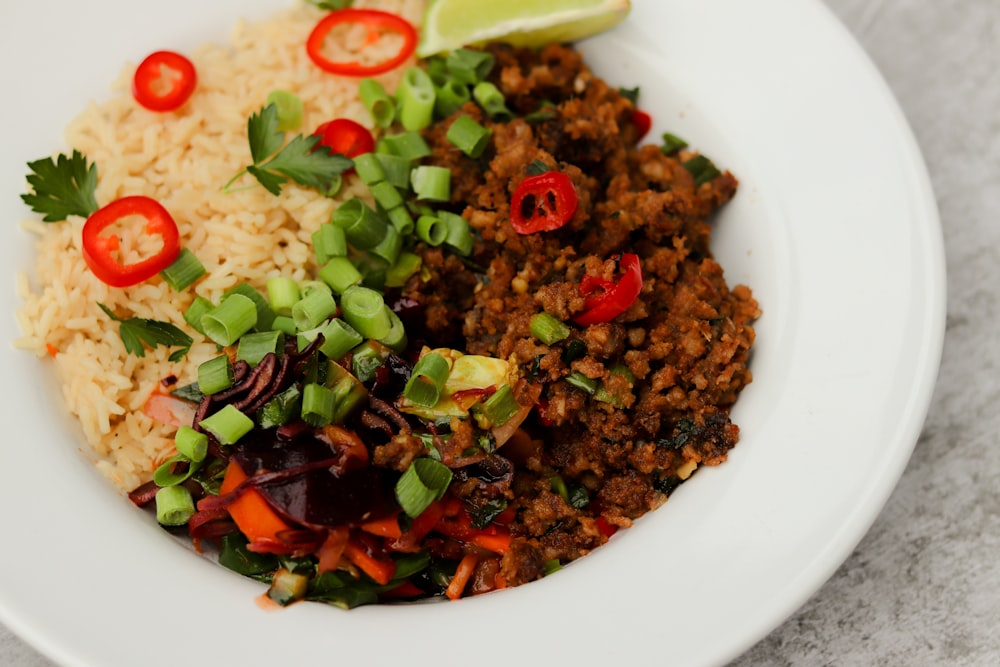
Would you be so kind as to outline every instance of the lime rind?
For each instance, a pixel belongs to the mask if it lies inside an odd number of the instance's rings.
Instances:
[[[418,57],[426,57],[464,46],[475,46],[490,41],[504,41],[518,46],[539,47],[551,42],[573,42],[612,28],[626,17],[630,9],[630,0],[599,0],[595,2],[555,2],[564,8],[534,14],[512,10],[512,6],[520,3],[501,0],[474,3],[477,25],[456,20],[455,16],[441,17],[441,11],[454,11],[454,5],[447,7],[451,0],[436,0],[427,8],[417,52]],[[531,3],[535,8],[546,3]]]

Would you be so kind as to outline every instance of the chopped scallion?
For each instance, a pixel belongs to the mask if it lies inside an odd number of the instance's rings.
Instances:
[[[295,384],[278,394],[264,405],[259,412],[258,419],[260,427],[266,429],[283,425],[301,414],[301,392]]]
[[[387,211],[396,207],[403,205],[404,201],[396,187],[387,181],[383,181],[370,185],[369,189],[377,204]]]
[[[570,334],[570,330],[567,325],[555,317],[548,313],[543,311],[533,316],[530,321],[529,325],[532,335],[546,345],[552,345],[567,338]]]
[[[444,241],[450,247],[458,254],[462,256],[467,256],[472,252],[474,241],[469,224],[463,217],[454,213],[447,211],[438,211],[437,215],[445,226],[447,231]]]
[[[408,341],[404,325],[398,315],[389,308],[389,306],[385,306],[385,310],[391,322],[390,332],[383,337],[378,341],[397,352],[402,352],[405,348]]]
[[[370,186],[385,181],[386,177],[385,171],[379,158],[376,153],[365,153],[357,156],[353,159],[355,170],[362,182]]]
[[[377,291],[363,286],[356,286],[348,289],[343,295],[341,300],[342,316],[356,331],[366,338],[378,340],[388,335],[391,328],[391,320],[385,312],[383,295]]]
[[[246,334],[239,339],[236,359],[245,361],[252,367],[257,366],[266,355],[272,353],[277,354],[281,353],[284,347],[284,335],[281,331],[271,330],[270,331],[256,332]]]
[[[404,389],[404,396],[413,403],[420,406],[430,408],[437,404],[444,385],[450,373],[450,364],[443,356],[435,352],[429,352],[420,357],[412,371],[411,376]]]
[[[433,246],[437,246],[444,242],[448,233],[448,229],[440,217],[429,215],[422,215],[417,219],[416,226],[416,231],[417,237],[429,245]]]
[[[233,444],[253,429],[254,423],[252,419],[241,412],[231,404],[227,404],[217,412],[202,420],[199,425],[214,436],[223,445]]]
[[[337,293],[342,295],[349,287],[362,283],[362,275],[347,257],[333,257],[319,270],[318,274],[321,280]]]
[[[194,502],[189,490],[183,486],[168,486],[157,491],[155,499],[157,521],[162,525],[169,526],[180,526],[186,524],[195,512]]]
[[[202,327],[201,320],[204,315],[211,311],[214,307],[211,301],[201,296],[196,296],[192,302],[184,312],[183,316],[185,320],[190,326],[203,335],[205,334],[204,328]]]
[[[384,180],[392,184],[398,189],[402,191],[407,191],[410,186],[410,173],[412,166],[412,160],[395,154],[387,153],[375,153],[375,157],[379,162],[382,168],[384,175]]]
[[[396,263],[391,266],[386,272],[385,277],[385,287],[402,287],[412,275],[416,273],[420,268],[422,264],[422,259],[419,255],[406,251],[402,251],[397,259]]]
[[[492,82],[484,81],[475,85],[473,89],[473,97],[480,106],[489,114],[491,118],[499,120],[508,120],[514,117],[512,112],[507,108],[505,98],[499,89]]]
[[[421,130],[429,126],[432,120],[435,100],[435,92],[433,83],[426,71],[418,67],[411,67],[405,72],[397,90],[397,96],[399,107],[399,121],[406,130],[411,131]]]
[[[346,256],[348,252],[347,239],[344,230],[332,224],[328,223],[320,226],[311,238],[318,265],[323,265],[333,257]]]
[[[430,147],[420,133],[415,131],[383,136],[376,149],[411,161],[432,155]]]
[[[390,266],[395,263],[402,249],[403,243],[403,236],[399,233],[395,227],[390,225],[386,230],[386,234],[382,241],[374,247],[369,250],[371,254],[384,260],[386,266]]]
[[[318,428],[330,424],[333,416],[335,401],[335,397],[332,390],[322,385],[315,383],[310,383],[305,385],[303,392],[301,414],[302,419],[312,426]]]
[[[301,293],[298,283],[294,280],[285,276],[276,276],[267,280],[266,284],[266,288],[269,304],[273,311],[278,315],[289,316],[293,305],[301,299]]]
[[[598,381],[590,378],[577,371],[573,371],[564,380],[571,385],[581,389],[585,391],[589,394],[593,394],[597,389]]]
[[[410,466],[398,480],[395,489],[396,498],[404,512],[411,518],[416,518],[432,503],[442,498],[446,492],[452,480],[452,472],[447,466],[429,457],[422,457],[413,460]]]
[[[179,453],[156,468],[153,474],[153,482],[160,487],[170,487],[181,483],[188,479],[197,469],[199,465],[194,463],[187,457]]]
[[[418,199],[447,202],[450,198],[450,185],[451,173],[448,168],[434,165],[418,165],[411,170],[411,182],[413,190]]]
[[[317,327],[336,312],[337,305],[331,293],[321,290],[313,290],[297,302],[292,309],[292,317],[298,330],[303,331]]]
[[[344,230],[349,243],[359,249],[368,250],[375,246],[383,240],[388,225],[385,220],[361,199],[356,197],[341,204],[334,212],[332,216],[332,221],[334,225]]]
[[[174,437],[175,447],[179,453],[194,462],[200,462],[204,460],[207,454],[208,440],[206,435],[189,426],[183,425],[178,428]]]
[[[275,317],[274,321],[272,323],[272,330],[281,332],[288,336],[293,336],[298,332],[293,319],[289,316],[280,315]]]
[[[509,384],[504,384],[497,389],[491,396],[484,401],[482,405],[484,413],[487,419],[492,426],[501,426],[509,421],[513,416],[519,412],[520,406],[513,395],[513,391]]]
[[[172,264],[160,272],[161,276],[174,291],[182,291],[193,284],[206,273],[205,267],[189,248],[184,247]]]
[[[211,395],[229,388],[233,383],[233,371],[228,355],[221,355],[201,363],[198,368],[198,384],[201,391],[204,395]]]
[[[373,121],[377,127],[386,128],[392,124],[396,114],[396,106],[394,101],[379,81],[371,78],[366,78],[359,81],[359,97],[371,116]]]
[[[443,85],[436,87],[435,115],[440,118],[446,118],[462,107],[467,102],[471,99],[471,94],[469,90],[468,85],[454,79],[448,79]]]
[[[330,359],[336,360],[341,358],[350,350],[363,342],[363,337],[346,322],[338,318],[334,318],[320,329],[324,337],[324,341],[319,350]]]
[[[413,232],[415,224],[412,216],[406,206],[400,206],[387,211],[387,216],[392,227],[402,236],[408,236]]]
[[[222,297],[220,301],[224,302],[231,296],[235,294],[241,295],[250,299],[254,304],[257,314],[257,319],[253,326],[260,330],[266,330],[270,329],[275,315],[266,298],[256,289],[247,283],[240,283],[226,292]]]
[[[447,130],[446,139],[468,156],[475,159],[480,157],[489,143],[492,132],[467,115],[459,115],[452,123]]]
[[[469,85],[474,85],[486,79],[493,67],[495,60],[493,55],[485,51],[463,48],[451,50],[446,58],[445,63],[450,74],[456,80]]]
[[[676,153],[682,149],[688,147],[688,142],[680,137],[668,132],[662,134],[662,141],[660,149],[666,155],[671,155]]]

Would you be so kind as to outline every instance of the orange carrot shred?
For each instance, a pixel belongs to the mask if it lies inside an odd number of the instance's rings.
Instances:
[[[467,584],[471,577],[478,562],[478,557],[474,554],[467,554],[460,562],[446,590],[447,597],[452,600],[456,600],[460,598]]]

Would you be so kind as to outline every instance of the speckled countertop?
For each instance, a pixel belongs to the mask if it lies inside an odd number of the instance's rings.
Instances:
[[[861,43],[891,86],[913,128],[929,168],[941,212],[948,265],[948,319],[942,367],[926,425],[900,483],[866,537],[830,581],[793,616],[734,663],[734,667],[785,665],[1000,665],[1000,417],[999,340],[996,327],[1000,309],[1000,0],[825,0]],[[0,665],[7,667],[53,667],[51,662],[0,625]]]

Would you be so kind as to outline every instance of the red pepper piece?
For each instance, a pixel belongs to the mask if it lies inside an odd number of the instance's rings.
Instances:
[[[193,63],[183,55],[170,51],[157,51],[146,57],[136,69],[133,79],[132,95],[139,104],[150,110],[159,112],[172,111],[179,108],[190,98],[197,84],[197,74]]]
[[[564,172],[548,171],[524,179],[515,190],[511,200],[510,220],[515,230],[520,234],[529,234],[557,229],[565,225],[573,217],[578,205],[578,196],[570,178]]]
[[[322,69],[333,74],[358,77],[374,76],[393,69],[408,59],[415,50],[418,38],[415,28],[400,16],[387,12],[369,9],[346,8],[331,12],[317,23],[306,42],[307,53],[313,62]],[[395,34],[402,37],[402,43],[398,52],[381,61],[369,64],[357,60],[347,61],[337,61],[329,59],[324,53],[324,42],[331,31],[338,26],[347,26],[356,23],[367,28],[368,32],[365,47],[376,45],[387,34]]]
[[[368,129],[356,122],[346,118],[339,118],[324,123],[318,126],[313,134],[320,137],[319,145],[326,146],[332,154],[339,154],[349,158],[353,158],[364,153],[373,152],[375,145],[374,138]]]
[[[145,196],[127,196],[112,202],[92,214],[85,223],[82,233],[82,244],[83,258],[95,276],[108,285],[115,287],[127,287],[143,282],[169,266],[175,261],[181,250],[178,228],[168,211],[157,201]],[[150,235],[159,235],[162,239],[162,246],[157,253],[132,264],[120,264],[115,255],[120,245],[120,238],[114,234],[100,235],[104,229],[129,216],[140,216],[146,220],[145,232]]]
[[[640,261],[636,254],[626,253],[619,258],[619,267],[624,273],[616,283],[587,275],[581,280],[580,289],[582,294],[587,297],[585,310],[573,317],[574,322],[582,326],[608,322],[625,312],[634,303],[642,289],[643,282]]]
[[[631,121],[637,131],[637,141],[642,139],[650,131],[652,124],[652,119],[650,115],[642,110],[637,109],[632,112]]]

